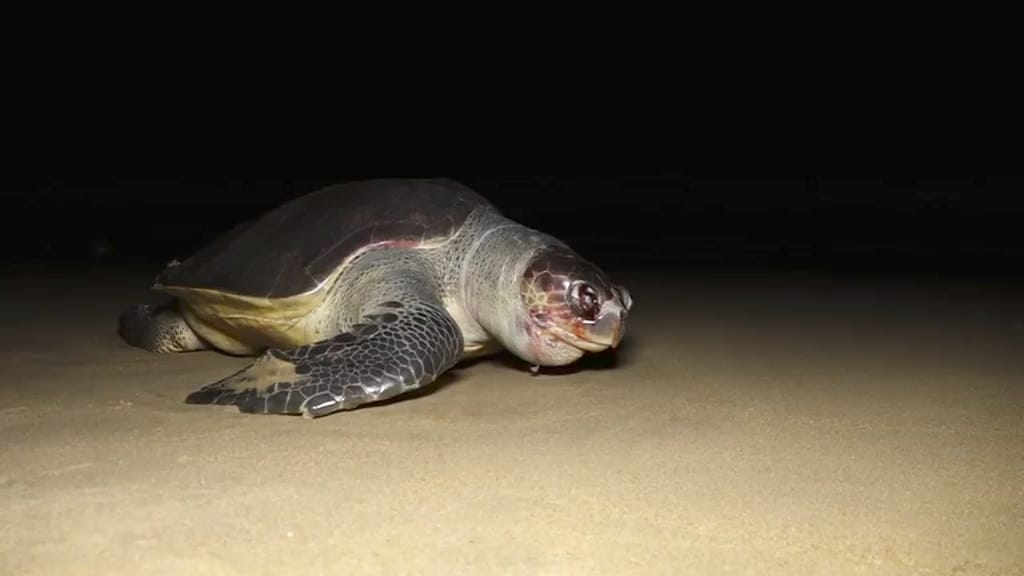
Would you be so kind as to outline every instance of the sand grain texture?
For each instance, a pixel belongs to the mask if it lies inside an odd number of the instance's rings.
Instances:
[[[230,410],[183,405],[186,393],[247,363],[212,351],[161,357],[125,346],[113,331],[121,307],[144,296],[149,274],[69,267],[60,275],[37,266],[6,270],[0,291],[4,322],[0,343],[0,575],[236,574],[524,574],[799,574],[803,575],[1024,574],[1024,313],[1018,286],[796,275],[706,274],[626,277],[637,303],[625,346],[615,360],[595,358],[580,371],[531,377],[523,366],[489,359],[455,370],[431,394],[316,420],[242,415]]]

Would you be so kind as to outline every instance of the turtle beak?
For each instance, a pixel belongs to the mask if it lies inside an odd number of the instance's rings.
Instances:
[[[625,332],[625,320],[629,309],[611,300],[602,306],[601,312],[595,321],[585,326],[586,339],[592,342],[606,347],[617,348]]]

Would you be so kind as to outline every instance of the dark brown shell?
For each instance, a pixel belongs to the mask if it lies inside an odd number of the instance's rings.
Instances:
[[[156,287],[198,288],[255,297],[282,298],[305,293],[317,288],[353,253],[366,246],[382,242],[417,243],[434,238],[452,236],[475,208],[490,203],[468,187],[448,179],[377,179],[352,182],[326,187],[291,201],[253,221],[240,225],[218,238],[186,260],[163,270],[156,282]]]

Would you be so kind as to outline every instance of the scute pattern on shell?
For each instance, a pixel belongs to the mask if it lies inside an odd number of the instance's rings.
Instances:
[[[279,298],[305,293],[318,287],[348,258],[361,249],[374,244],[389,242],[413,245],[427,240],[454,236],[474,209],[491,207],[487,200],[466,186],[448,179],[376,179],[329,186],[291,201],[222,235],[187,259],[163,270],[155,285],[209,289],[252,297]]]

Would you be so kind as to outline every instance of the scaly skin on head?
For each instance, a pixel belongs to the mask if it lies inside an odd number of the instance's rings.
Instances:
[[[534,353],[548,365],[565,364],[576,360],[585,352],[597,352],[617,347],[624,333],[626,316],[632,303],[628,290],[612,283],[603,271],[563,245],[540,250],[533,257],[523,275],[521,287],[522,299],[529,315]]]
[[[475,232],[462,263],[460,291],[467,310],[479,325],[505,348],[533,366],[557,366],[571,364],[588,352],[598,352],[618,346],[624,331],[624,320],[632,303],[627,290],[612,283],[602,271],[555,238],[502,218],[494,218]]]

